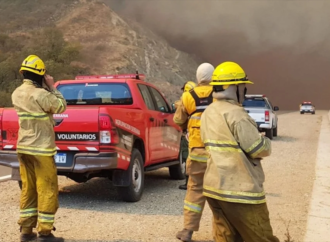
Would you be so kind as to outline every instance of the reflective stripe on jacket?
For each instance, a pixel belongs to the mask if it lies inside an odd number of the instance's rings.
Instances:
[[[215,199],[230,202],[253,204],[265,203],[265,195],[263,187],[264,179],[264,173],[260,162],[261,158],[270,155],[271,151],[271,144],[270,140],[259,133],[255,122],[241,106],[236,101],[222,100],[218,100],[210,105],[203,114],[201,120],[201,136],[205,144],[206,149],[210,154],[204,178],[204,195]]]
[[[15,90],[12,95],[12,102],[19,118],[19,128],[17,144],[17,152],[25,154],[47,156],[52,156],[56,154],[56,150],[55,139],[53,114],[65,112],[66,108],[66,102],[60,92],[56,90],[50,92],[42,88],[38,88],[29,80],[25,79],[22,85]]]
[[[200,136],[200,119],[201,115],[209,104],[216,100],[212,98],[213,87],[208,84],[208,82],[203,82],[189,92],[183,93],[182,97],[182,101],[178,105],[173,119],[175,123],[183,127],[187,125],[189,134],[189,149],[195,148],[199,148],[204,147],[203,143]]]

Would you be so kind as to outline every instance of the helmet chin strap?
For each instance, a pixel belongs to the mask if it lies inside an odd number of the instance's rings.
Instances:
[[[247,93],[247,87],[246,89],[245,84],[240,84],[235,87],[237,87],[236,92],[237,100],[241,105],[244,102],[246,93]]]

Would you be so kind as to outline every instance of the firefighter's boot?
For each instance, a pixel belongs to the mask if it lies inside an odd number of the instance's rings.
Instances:
[[[20,237],[20,241],[23,242],[36,241],[37,237],[36,233],[31,233],[27,234],[21,234]]]
[[[60,237],[56,237],[51,233],[47,235],[39,235],[37,242],[64,242],[64,238]]]
[[[187,185],[189,177],[190,176],[186,176],[186,183],[183,185],[181,185],[180,184],[179,189],[183,190],[187,190]]]
[[[176,236],[179,240],[186,242],[191,242],[192,240],[193,231],[185,229],[182,229],[184,230],[178,232]]]

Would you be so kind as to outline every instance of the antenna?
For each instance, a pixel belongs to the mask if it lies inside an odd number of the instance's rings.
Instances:
[[[139,80],[140,80],[138,70],[136,70],[136,79]]]

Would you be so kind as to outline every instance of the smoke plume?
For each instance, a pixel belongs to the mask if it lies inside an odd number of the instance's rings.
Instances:
[[[330,109],[330,83],[328,79],[330,75],[330,17],[330,1],[324,0],[301,1],[277,0],[158,0],[107,0],[111,7],[116,11],[145,25],[169,41],[172,46],[187,52],[192,53],[216,66],[224,61],[234,61],[239,63],[246,71],[250,79],[254,81],[254,85],[249,86],[248,93],[262,93],[268,95],[273,105],[277,105],[282,109],[298,109],[299,104],[303,101],[312,101],[318,109]]]

